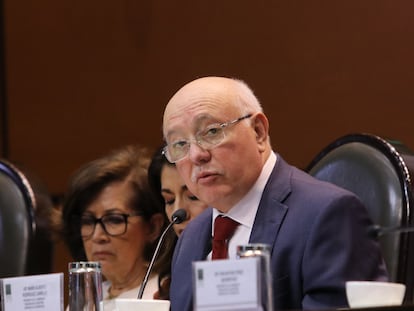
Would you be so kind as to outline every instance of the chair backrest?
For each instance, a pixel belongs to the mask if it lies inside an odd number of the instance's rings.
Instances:
[[[25,274],[26,268],[26,264],[30,243],[35,231],[35,222],[34,217],[35,199],[34,194],[27,179],[17,168],[10,163],[4,160],[0,160],[0,277],[20,276]]]
[[[371,134],[350,134],[335,140],[319,153],[306,168],[307,172],[319,179],[331,182],[355,193],[365,205],[374,223],[382,227],[412,226],[413,217],[413,189],[412,178],[414,170],[414,153],[400,142],[387,140]],[[380,237],[380,242],[384,257],[389,273],[391,281],[404,283],[407,287],[406,301],[412,301],[414,280],[414,233],[389,233]]]

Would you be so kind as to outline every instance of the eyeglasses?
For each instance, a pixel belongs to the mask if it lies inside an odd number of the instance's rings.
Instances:
[[[204,129],[196,133],[194,142],[198,145],[204,149],[210,149],[218,145],[224,140],[225,136],[225,128],[226,128],[252,116],[252,114],[248,114],[246,115],[231,121],[224,123],[219,124],[219,123],[212,124],[208,126]],[[187,140],[178,140],[168,144],[164,147],[162,152],[170,163],[175,163],[185,158],[189,151],[191,143],[191,141]]]
[[[95,230],[96,224],[99,223],[102,227],[106,234],[110,236],[118,236],[123,234],[127,231],[128,217],[143,216],[138,214],[134,215],[126,214],[107,214],[100,218],[96,218],[92,216],[82,216],[80,222],[80,227],[81,237],[85,239],[90,238],[93,234]]]

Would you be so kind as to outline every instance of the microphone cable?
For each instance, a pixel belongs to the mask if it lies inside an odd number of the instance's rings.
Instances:
[[[166,234],[173,225],[181,223],[186,220],[187,216],[187,212],[183,209],[179,209],[175,212],[174,212],[171,218],[171,221],[163,232],[159,239],[155,250],[153,255],[146,273],[140,287],[138,294],[138,299],[142,299],[143,294],[151,273],[161,245],[164,239]]]

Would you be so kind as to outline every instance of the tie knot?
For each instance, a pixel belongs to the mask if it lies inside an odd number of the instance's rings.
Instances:
[[[216,217],[214,224],[214,231],[213,240],[227,240],[231,238],[239,224],[238,222],[228,217],[225,217],[221,215],[220,215]]]

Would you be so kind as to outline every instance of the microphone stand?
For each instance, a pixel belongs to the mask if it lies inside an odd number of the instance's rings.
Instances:
[[[143,293],[144,291],[156,259],[159,252],[160,247],[165,237],[165,236],[171,227],[175,224],[177,224],[183,222],[186,218],[186,211],[182,209],[178,209],[172,216],[172,220],[163,232],[161,236],[160,237],[153,255],[148,268],[141,285],[138,294],[138,299],[142,299]]]

